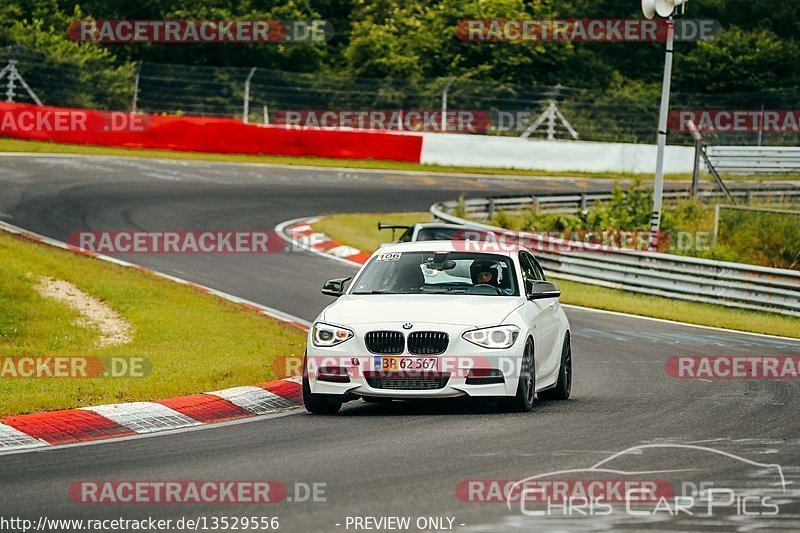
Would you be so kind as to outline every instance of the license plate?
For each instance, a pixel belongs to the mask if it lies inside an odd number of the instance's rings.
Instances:
[[[375,371],[408,371],[412,372],[423,371],[438,371],[438,358],[434,357],[415,357],[393,356],[375,356],[374,361]]]

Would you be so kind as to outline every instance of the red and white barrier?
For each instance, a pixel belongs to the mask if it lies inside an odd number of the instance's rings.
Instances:
[[[131,436],[276,413],[302,405],[301,385],[297,379],[289,378],[249,387],[240,387],[152,402],[135,402],[5,417],[0,420],[0,453],[49,446],[69,444],[105,439]]]
[[[249,125],[233,119],[145,115],[9,103],[0,103],[0,135],[14,138],[117,147],[219,153],[230,153],[388,160],[450,166],[508,168],[566,172],[603,172],[650,173],[655,171],[656,145],[644,144],[530,140],[513,137],[440,133],[423,133],[333,128],[313,128],[279,125]],[[665,173],[691,173],[694,165],[694,148],[669,145],[666,152]],[[38,120],[46,114],[50,120]],[[52,117],[62,117],[60,123]]]

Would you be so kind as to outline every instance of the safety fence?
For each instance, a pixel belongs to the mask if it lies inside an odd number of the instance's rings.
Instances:
[[[505,125],[501,119],[485,134],[519,137],[539,119],[545,120],[530,137],[572,139],[570,128],[584,141],[632,143],[655,143],[659,88],[656,84],[633,91],[628,87],[612,90],[561,86],[527,86],[498,81],[458,77],[407,79],[349,77],[335,71],[304,73],[254,67],[203,66],[149,62],[116,62],[100,58],[81,64],[51,61],[40,51],[19,47],[0,48],[0,70],[13,60],[18,73],[44,105],[141,112],[159,114],[232,118],[252,123],[273,124],[279,113],[292,110],[440,110],[445,104],[449,110],[477,110],[513,121]],[[672,109],[709,109],[722,110],[795,109],[800,95],[800,88],[792,88],[737,94],[699,94],[674,92],[671,99]],[[755,132],[707,135],[707,143],[714,145],[752,145],[797,146],[800,137],[797,132]],[[35,99],[17,83],[10,101],[33,103]],[[684,132],[675,132],[670,138],[670,144],[692,145],[691,135]],[[8,91],[6,77],[0,85],[4,94]],[[554,114],[556,110],[567,122]]]
[[[501,210],[509,214],[515,214],[532,209],[542,213],[573,213],[584,210],[598,202],[602,203],[611,200],[612,192],[594,192],[592,193],[577,193],[480,198],[469,198],[460,202],[460,209],[471,219],[491,219]],[[785,203],[800,202],[800,186],[793,182],[788,182],[784,185],[742,187],[746,184],[735,185],[730,188],[731,195],[741,203],[748,204],[752,202],[784,204]],[[678,190],[664,190],[664,201],[668,203],[691,198],[690,190],[680,189]],[[724,193],[717,190],[699,190],[697,196],[702,200],[725,199]]]
[[[796,271],[666,254],[618,249],[614,250],[590,248],[587,244],[538,235],[533,239],[525,239],[523,234],[455,216],[453,212],[460,206],[468,205],[467,211],[472,217],[482,211],[486,219],[490,205],[497,207],[497,199],[473,199],[465,202],[451,201],[435,204],[429,209],[434,219],[491,232],[502,237],[501,241],[508,244],[524,240],[525,244],[536,243],[541,247],[533,246],[540,263],[547,272],[558,278],[639,293],[697,302],[717,304],[728,307],[770,312],[800,317],[800,272]],[[531,205],[532,196],[508,199],[506,205]]]

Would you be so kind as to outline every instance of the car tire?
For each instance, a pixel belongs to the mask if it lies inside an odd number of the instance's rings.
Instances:
[[[306,364],[304,360],[304,369],[302,383],[302,392],[304,405],[307,411],[313,414],[328,415],[336,414],[341,408],[342,402],[336,400],[336,396],[320,394],[315,394],[311,392],[308,377]]]
[[[569,399],[571,392],[572,380],[573,376],[571,350],[571,343],[569,333],[567,333],[562,349],[562,354],[558,380],[554,388],[540,392],[538,396],[541,400],[556,401],[561,401]]]
[[[516,412],[527,412],[531,411],[535,400],[535,377],[534,348],[533,341],[529,338],[526,342],[524,350],[520,377],[518,383],[517,391],[515,396],[502,399],[501,406],[506,410]]]

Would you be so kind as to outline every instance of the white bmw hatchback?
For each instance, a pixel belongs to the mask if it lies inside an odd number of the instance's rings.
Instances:
[[[344,402],[361,398],[367,401],[382,401],[469,396],[500,400],[507,409],[530,411],[537,393],[540,399],[568,400],[572,383],[572,358],[568,320],[558,301],[560,290],[546,279],[533,254],[522,248],[490,252],[469,249],[479,245],[467,242],[429,241],[394,244],[377,250],[353,278],[329,280],[321,292],[339,298],[320,313],[309,332],[303,379],[303,396],[307,411],[320,414],[335,414]]]

